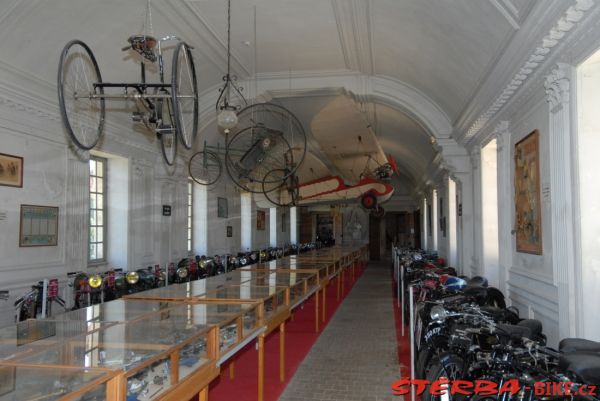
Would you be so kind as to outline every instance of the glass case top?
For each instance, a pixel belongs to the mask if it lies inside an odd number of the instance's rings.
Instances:
[[[281,259],[254,265],[250,267],[242,268],[247,270],[252,269],[267,269],[271,270],[284,269],[313,270],[318,270],[325,269],[332,263],[327,261],[304,259],[299,259],[294,255],[287,258]]]
[[[164,309],[178,304],[162,301],[143,300],[127,299],[119,299],[63,313],[52,317],[52,320],[65,321],[100,322],[122,322],[135,320],[141,317]]]
[[[57,367],[46,368],[28,367],[0,364],[0,401],[54,401],[95,381],[105,376],[107,381],[112,375],[104,371],[85,369],[72,369]],[[99,385],[94,387],[98,392],[99,399],[105,399],[106,394],[105,385]]]
[[[255,286],[244,283],[237,286],[228,286],[206,294],[206,298],[237,300],[256,300],[263,301],[275,296],[279,296],[286,291],[286,287],[276,286],[278,285],[260,286]]]
[[[159,299],[172,300],[183,300],[195,297],[202,297],[207,293],[231,285],[239,285],[262,277],[264,273],[241,271],[236,271],[199,280],[178,284],[174,284],[158,288],[140,292],[126,297],[129,299],[147,299],[149,298],[159,300]]]
[[[205,323],[205,319],[194,315],[187,312],[187,305],[182,305],[159,312],[152,316],[145,317],[133,322],[116,324],[86,335],[74,337],[56,347],[46,348],[42,351],[29,353],[15,360],[24,363],[46,365],[61,365],[94,368],[111,368],[128,370],[159,354],[196,338],[205,337],[211,327]]]
[[[39,320],[31,319],[0,329],[0,360],[16,358],[19,355],[56,344],[66,339],[95,332],[103,328],[111,326],[110,324],[94,322],[90,323],[75,321],[61,321]]]

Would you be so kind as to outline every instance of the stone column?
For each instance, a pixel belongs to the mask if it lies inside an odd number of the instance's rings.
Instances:
[[[558,63],[555,69],[546,77],[545,86],[550,115],[549,120],[550,186],[551,221],[552,235],[552,258],[554,282],[558,289],[558,297],[559,307],[558,316],[560,337],[574,336],[576,330],[574,276],[575,276],[574,255],[573,210],[571,191],[573,190],[571,157],[572,157],[570,121],[570,83],[572,72],[572,67],[563,63]]]
[[[508,121],[501,121],[496,127],[494,132],[497,144],[497,173],[498,195],[499,265],[499,276],[500,290],[509,298],[507,282],[509,278],[509,272],[512,266],[513,244],[514,238],[512,234],[513,226],[514,201],[513,200],[514,189],[511,182],[511,168],[512,164],[511,155],[511,135]]]

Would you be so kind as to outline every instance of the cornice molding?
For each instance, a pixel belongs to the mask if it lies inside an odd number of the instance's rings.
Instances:
[[[358,0],[331,0],[333,10],[337,26],[342,51],[345,63],[347,69],[358,71],[369,74],[374,74],[374,62],[371,33],[371,5],[370,1]]]
[[[514,75],[512,79],[504,88],[495,99],[490,107],[478,117],[474,121],[460,140],[464,143],[468,142],[487,126],[487,125],[502,108],[520,91],[524,84],[541,66],[545,64],[557,46],[565,39],[575,26],[582,22],[586,14],[594,5],[594,0],[576,0],[563,14],[556,22],[550,30],[542,39],[530,55],[527,60]]]

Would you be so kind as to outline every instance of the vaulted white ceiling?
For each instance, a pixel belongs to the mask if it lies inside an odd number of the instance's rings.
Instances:
[[[232,40],[234,72],[251,84],[257,75],[266,79],[270,76],[286,77],[301,73],[307,76],[323,77],[333,73],[351,73],[385,77],[401,82],[435,104],[450,123],[459,120],[488,75],[532,10],[541,7],[540,0],[232,0]],[[141,33],[145,14],[146,0],[0,0],[0,66],[8,66],[54,89],[60,51],[67,41],[78,37],[88,43],[96,55],[105,81],[137,81],[140,73],[130,54],[120,51],[130,34]],[[227,2],[223,0],[152,0],[152,28],[156,37],[174,33],[194,46],[200,92],[212,99],[225,69],[226,20]],[[399,109],[363,98],[375,117],[376,134],[383,151],[395,155],[405,182],[419,183],[436,154],[424,125]],[[308,95],[276,99],[300,117],[309,133],[314,118],[333,97]],[[324,159],[322,151],[314,142],[312,148],[316,160],[321,160],[326,168],[333,168],[333,163]],[[343,130],[331,130],[333,140],[345,140]],[[47,100],[56,101],[53,93]],[[212,129],[213,124],[201,124]]]

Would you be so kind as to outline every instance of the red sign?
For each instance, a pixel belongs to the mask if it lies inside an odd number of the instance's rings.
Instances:
[[[47,292],[47,294],[48,298],[52,299],[56,299],[58,297],[58,293],[59,289],[58,279],[54,278],[56,279],[50,279],[48,283]]]

